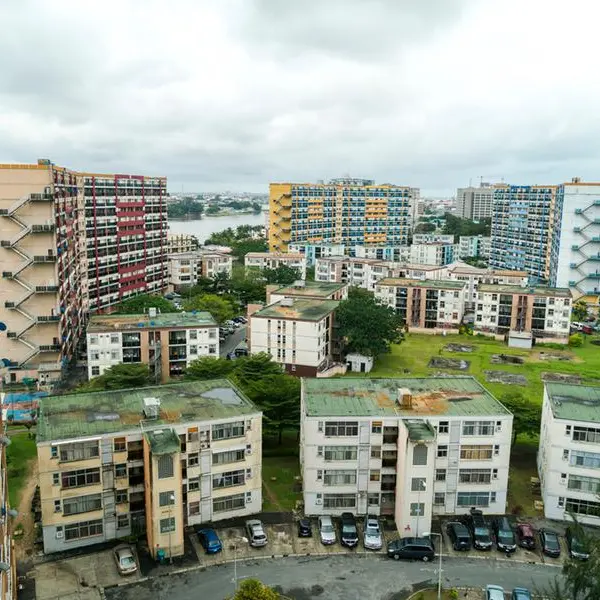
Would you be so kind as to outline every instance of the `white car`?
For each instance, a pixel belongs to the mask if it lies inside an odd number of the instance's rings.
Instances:
[[[366,515],[364,527],[364,535],[363,542],[365,549],[374,550],[381,550],[383,544],[381,531],[379,522],[376,516],[372,515]]]
[[[336,543],[336,534],[331,517],[329,516],[320,516],[318,520],[319,525],[320,539],[322,544],[326,545],[330,545]]]
[[[124,544],[116,547],[113,551],[118,570],[121,575],[128,575],[136,573],[137,569],[137,565],[133,551],[130,546]]]
[[[255,547],[261,547],[267,544],[268,540],[261,521],[256,519],[246,521],[246,529],[250,546]]]
[[[486,585],[486,600],[505,600],[504,590],[502,587],[495,585]]]

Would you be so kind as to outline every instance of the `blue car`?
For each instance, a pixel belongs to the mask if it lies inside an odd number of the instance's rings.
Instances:
[[[532,600],[532,597],[530,591],[525,588],[514,588],[512,592],[511,599],[514,600]]]
[[[222,544],[216,532],[211,528],[200,528],[195,530],[196,532],[200,543],[204,549],[207,554],[219,553],[222,549]]]

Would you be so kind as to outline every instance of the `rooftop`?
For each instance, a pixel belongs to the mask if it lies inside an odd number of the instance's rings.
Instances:
[[[217,326],[217,323],[209,312],[193,311],[191,312],[165,313],[158,314],[156,317],[150,317],[146,314],[128,315],[113,314],[107,315],[94,315],[90,317],[89,323],[87,329],[87,333],[113,331],[168,328],[187,327],[185,328],[196,327]]]
[[[412,287],[436,289],[451,289],[460,290],[464,288],[466,284],[465,282],[442,280],[437,280],[398,278],[385,278],[378,281],[376,285],[381,286]]]
[[[288,299],[293,302],[291,306],[284,305],[286,301],[284,300],[270,305],[255,312],[252,317],[301,320],[308,321],[319,321],[327,316],[337,308],[340,302],[332,300],[324,300],[300,298]]]
[[[306,415],[313,417],[324,417],[393,416],[420,417],[446,415],[451,416],[500,416],[511,414],[491,393],[472,377],[468,376],[373,379],[367,378],[303,378],[302,382]],[[410,390],[412,397],[412,408],[404,408],[397,403],[398,391],[401,387]]]
[[[173,260],[200,260],[205,257],[217,256],[221,257],[232,258],[230,254],[217,250],[200,248],[195,250],[191,251],[177,253],[177,252],[168,254],[168,259]]]
[[[250,252],[244,256],[248,258],[262,258],[269,259],[267,258],[280,259],[288,259],[292,260],[301,259],[305,258],[304,254],[298,253],[292,253],[270,252]]]
[[[551,405],[554,417],[560,419],[600,423],[600,387],[595,387],[583,385],[578,385],[562,383],[546,382],[544,385]]]
[[[481,284],[477,287],[479,292],[487,292],[513,294],[544,296],[550,296],[568,298],[573,297],[569,288],[558,288],[546,286],[525,286],[507,285],[485,284]]]
[[[416,420],[408,419],[403,422],[407,428],[410,441],[418,441],[431,440],[435,439],[435,431],[431,425],[424,420]]]
[[[205,380],[132,389],[50,396],[39,399],[39,416],[37,428],[37,442],[68,439],[112,433],[139,430],[142,422],[149,427],[158,428],[179,423],[233,418],[260,412],[228,379]],[[145,420],[143,406],[145,398],[155,398],[161,401],[158,419]]]
[[[150,447],[151,452],[156,455],[165,454],[171,454],[180,450],[180,438],[174,430],[169,428],[170,429],[159,429],[145,432],[144,435]]]
[[[340,283],[313,281],[310,281],[302,281],[302,285],[298,285],[294,284],[281,287],[272,291],[271,293],[281,295],[299,297],[297,296],[317,297],[326,299],[333,294],[347,287],[347,283]]]

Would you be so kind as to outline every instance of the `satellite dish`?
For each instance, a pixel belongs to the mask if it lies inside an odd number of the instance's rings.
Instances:
[[[5,331],[7,328],[6,324],[4,322],[0,322],[0,331]],[[5,360],[4,358],[3,360]]]

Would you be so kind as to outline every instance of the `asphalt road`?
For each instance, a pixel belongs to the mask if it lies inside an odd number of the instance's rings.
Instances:
[[[338,556],[268,559],[257,561],[237,562],[237,578],[256,577],[294,600],[402,600],[411,592],[427,584],[435,585],[438,581],[436,564],[406,561],[397,562],[384,557],[342,555]],[[155,579],[105,591],[107,600],[197,600],[222,600],[234,592],[233,565],[229,564]],[[450,558],[444,561],[443,572],[444,585],[450,587],[470,586],[483,588],[488,582],[500,585],[510,592],[516,586],[528,587],[533,591],[547,585],[556,577],[560,577],[560,568],[486,560]]]
[[[223,358],[230,352],[233,351],[238,344],[245,339],[246,335],[246,325],[244,325],[238,329],[226,338],[225,342],[220,343],[220,357]]]

